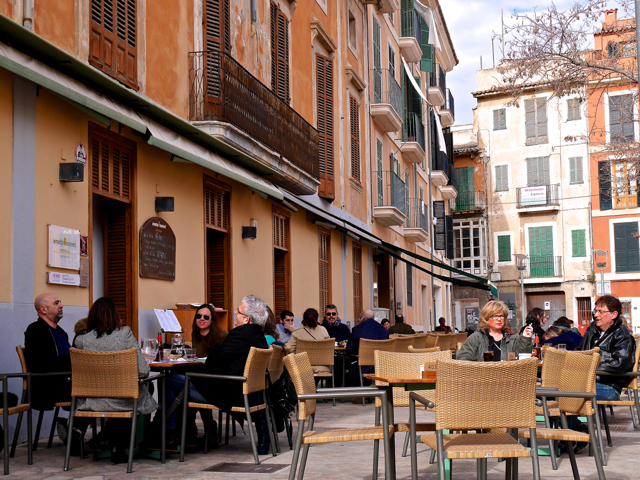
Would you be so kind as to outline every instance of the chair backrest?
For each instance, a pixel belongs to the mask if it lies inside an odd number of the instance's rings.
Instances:
[[[427,335],[424,348],[431,348],[436,346],[438,340],[438,336],[436,335],[432,335],[430,331]]]
[[[465,430],[500,428],[536,428],[536,397],[537,357],[524,360],[507,362],[477,362],[450,360],[438,360],[436,378],[437,385],[436,394],[436,429]]]
[[[413,336],[409,336],[405,337],[395,338],[395,351],[399,353],[408,353],[408,348],[413,346],[414,340]]]
[[[453,343],[452,339],[454,338],[454,334],[442,334],[436,336],[437,342],[436,341],[436,346],[440,346],[441,350],[451,349],[455,349],[455,347],[456,343]]]
[[[451,350],[423,353],[407,353],[375,351],[375,368],[376,374],[381,375],[397,376],[406,375],[419,375],[420,371],[420,366],[428,362],[435,362],[439,360],[450,360],[452,356]],[[405,407],[409,406],[409,393],[403,388],[395,387],[393,393],[394,406],[401,407]],[[429,391],[420,392],[427,399],[433,400],[433,390]],[[386,385],[385,382],[376,381],[376,385]],[[376,400],[376,406],[381,406],[378,397]]]
[[[382,340],[376,340],[360,339],[359,344],[359,351],[358,364],[361,366],[372,366],[375,364],[374,351],[378,350],[381,351],[394,352],[396,339]]]
[[[639,364],[640,356],[640,335],[634,333],[633,337],[636,344],[635,359],[634,368],[633,366],[632,372],[637,372]],[[636,390],[638,389],[638,377],[632,377],[632,380],[629,382],[628,387],[629,388]]]
[[[265,387],[266,371],[269,364],[272,352],[272,348],[262,349],[251,347],[245,366],[244,375],[247,379],[243,384],[243,394],[248,394],[260,391],[264,391]]]
[[[124,398],[133,399],[138,398],[139,393],[138,378],[138,365],[137,350],[133,348],[126,350],[102,352],[88,351],[70,348],[70,352],[72,372],[72,396],[77,397],[104,398]]]
[[[270,379],[272,383],[276,382],[281,376],[284,370],[284,362],[285,350],[283,346],[277,345],[271,345],[272,353],[268,367],[269,375]]]
[[[296,353],[306,352],[312,366],[334,366],[335,346],[335,339],[329,338],[330,339],[317,340],[297,339],[296,346]]]
[[[28,373],[27,369],[25,353],[25,348],[20,345],[16,345],[16,351],[21,365],[22,373]],[[26,378],[24,379],[23,380],[23,390],[27,390],[27,382]]]
[[[554,348],[549,348],[545,350],[541,374],[542,387],[555,388],[559,388],[560,380],[563,366],[565,358],[564,351]]]
[[[426,353],[437,352],[441,351],[440,347],[422,348],[417,348],[414,346],[409,346],[408,349],[409,353]]]
[[[315,382],[312,368],[306,352],[302,353],[290,354],[284,358],[284,362],[295,386],[296,392],[299,395],[316,393]],[[316,400],[303,400],[299,399],[298,404],[298,419],[303,420],[316,412]]]
[[[582,352],[560,351],[560,354],[564,356],[560,381],[558,387],[562,391],[570,391],[596,393],[596,372],[600,362],[600,354],[596,352],[589,354]],[[563,411],[577,415],[593,415],[594,412],[591,399],[559,397],[559,408]]]
[[[419,334],[414,335],[413,339],[414,339],[413,347],[416,348],[421,349],[426,348],[427,334],[421,333],[417,333]]]

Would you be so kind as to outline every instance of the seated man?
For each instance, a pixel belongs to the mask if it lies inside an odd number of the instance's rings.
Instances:
[[[377,340],[387,340],[388,336],[387,329],[375,320],[373,311],[369,310],[365,310],[360,317],[360,322],[357,326],[353,328],[352,335],[347,344],[346,352],[351,355],[357,355],[359,350],[359,345],[360,339]],[[353,385],[359,385],[359,366],[357,360],[349,366],[349,378]],[[373,366],[368,366],[363,368],[363,373],[370,373],[374,370]],[[368,380],[365,378],[365,384],[367,384]]]
[[[291,311],[287,310],[283,310],[280,314],[281,323],[277,325],[277,329],[279,334],[277,341],[283,344],[288,343],[290,339],[295,328],[294,323],[294,315]]]
[[[439,320],[439,326],[435,327],[434,331],[448,332],[452,332],[450,327],[446,325],[446,321],[444,317],[440,317]]]
[[[398,313],[395,317],[395,321],[396,321],[395,325],[391,326],[388,331],[388,335],[395,334],[399,334],[412,335],[416,333],[410,325],[404,323],[404,316]]]
[[[338,310],[336,306],[332,304],[328,304],[325,309],[325,316],[323,320],[322,325],[327,331],[330,337],[335,339],[335,341],[340,342],[347,340],[352,336],[348,326],[342,323],[342,322],[338,315]]]

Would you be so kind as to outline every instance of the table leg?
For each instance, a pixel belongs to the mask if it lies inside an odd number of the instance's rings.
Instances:
[[[390,449],[389,458],[385,459],[388,464],[389,468],[389,476],[390,480],[396,480],[396,469],[395,446],[395,434],[390,436],[389,441],[389,451]],[[395,424],[394,412],[393,395],[393,388],[389,386],[381,387],[386,389],[387,393],[386,399],[388,416],[388,423],[385,428]]]

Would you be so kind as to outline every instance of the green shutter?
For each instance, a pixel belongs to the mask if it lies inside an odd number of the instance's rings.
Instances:
[[[508,165],[500,165],[495,167],[495,192],[502,191],[508,191]]]
[[[382,82],[381,59],[381,36],[380,25],[374,16],[373,21],[373,65],[374,69],[373,73],[374,79],[374,103],[382,103]]]
[[[533,277],[537,277],[554,276],[553,239],[551,226],[543,227],[529,227],[529,252],[530,274]]]
[[[573,157],[569,159],[570,165],[570,184],[576,184],[583,183],[582,157]]]
[[[626,223],[614,223],[614,250],[616,265],[616,272],[635,272],[640,271],[640,264],[639,241],[635,237],[638,233],[638,222],[630,222]]]
[[[586,241],[585,243],[586,234],[585,230],[572,230],[572,257],[586,257]]]
[[[493,130],[502,130],[506,129],[506,108],[499,109],[493,110]]]
[[[377,186],[378,206],[384,206],[384,194],[383,171],[383,163],[382,159],[383,151],[383,146],[381,141],[377,139],[376,144],[377,168],[376,176],[377,174]]]
[[[427,23],[420,17],[421,26],[422,48],[422,56],[420,66],[421,71],[429,73],[433,73],[433,46],[428,43],[429,37],[429,29]]]
[[[503,236],[498,236],[498,262],[506,262],[511,261],[511,256],[510,235],[505,235]]]

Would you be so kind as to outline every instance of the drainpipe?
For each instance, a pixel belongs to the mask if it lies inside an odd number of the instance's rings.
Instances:
[[[23,26],[27,29],[31,31],[33,30],[33,0],[23,0]]]

